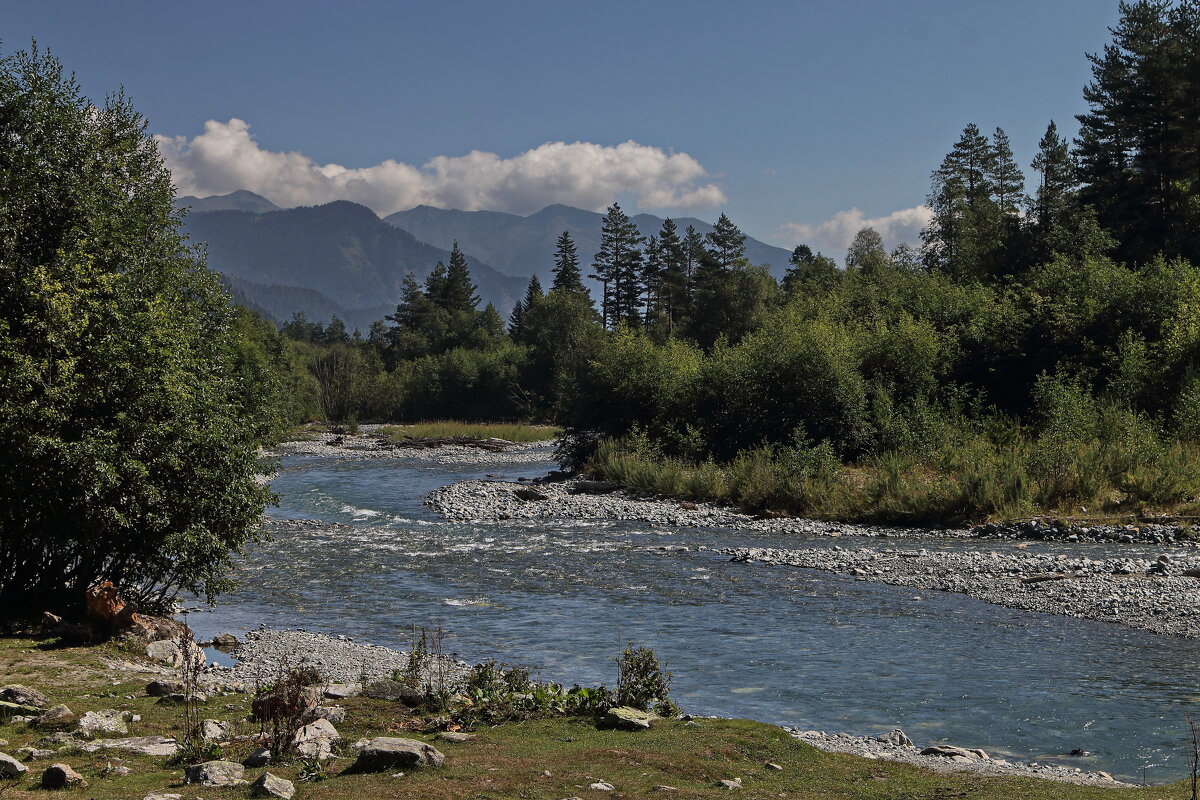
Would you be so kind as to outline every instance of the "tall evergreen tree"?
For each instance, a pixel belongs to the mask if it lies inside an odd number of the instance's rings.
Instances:
[[[932,210],[932,219],[922,234],[927,259],[931,266],[961,278],[982,279],[997,271],[996,259],[1001,243],[1001,213],[994,197],[995,185],[991,177],[994,173],[995,153],[989,141],[974,124],[968,124],[952,150],[933,174],[928,203]]]
[[[472,281],[466,258],[455,241],[452,247],[450,262],[440,294],[436,297],[441,307],[452,313],[461,312],[473,313],[477,309],[480,299],[476,292],[478,288]]]
[[[660,243],[656,235],[652,235],[646,239],[643,254],[643,260],[640,279],[644,294],[644,323],[649,326],[652,321],[659,318],[661,310],[662,266]]]
[[[661,267],[661,295],[669,336],[687,311],[688,283],[687,254],[684,241],[679,236],[676,223],[668,217],[661,227],[658,236]]]
[[[553,258],[554,262],[553,273],[554,277],[551,289],[578,294],[590,298],[590,294],[582,279],[582,274],[576,246],[568,230],[563,232],[556,241],[556,247]]]
[[[604,287],[604,299],[602,305],[602,318],[605,326],[614,327],[621,321],[636,327],[640,322],[640,299],[642,289],[640,279],[642,256],[640,248],[642,238],[636,226],[622,210],[619,204],[615,203],[608,209],[602,225],[600,248],[593,258],[593,273],[590,277],[601,281]]]
[[[518,340],[521,336],[523,317],[524,319],[525,306],[522,300],[515,301],[508,320],[508,332],[514,340]]]
[[[1009,138],[1001,128],[997,127],[992,138],[992,156],[989,175],[995,200],[1001,214],[1015,220],[1024,201],[1024,176],[1013,155]]]
[[[718,266],[725,271],[731,269],[745,258],[745,243],[746,237],[735,224],[723,212],[706,238],[709,246],[716,259]]]

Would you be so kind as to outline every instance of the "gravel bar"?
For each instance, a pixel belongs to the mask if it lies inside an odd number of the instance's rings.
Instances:
[[[467,464],[492,465],[500,466],[551,461],[554,455],[554,442],[513,443],[499,453],[469,446],[451,445],[427,448],[395,446],[372,432],[372,426],[365,426],[359,434],[343,434],[321,433],[308,440],[283,442],[263,453],[269,456],[302,456],[346,460],[373,459],[397,459],[425,461],[448,465]]]

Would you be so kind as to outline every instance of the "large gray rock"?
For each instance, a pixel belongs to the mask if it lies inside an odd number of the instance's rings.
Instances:
[[[42,709],[36,706],[26,705],[0,700],[0,722],[11,720],[18,717],[36,717],[42,713]]]
[[[963,760],[988,760],[990,758],[986,752],[980,749],[968,749],[950,745],[937,745],[928,747],[921,751],[921,755],[932,756]]]
[[[629,707],[616,707],[607,711],[601,722],[601,727],[630,731],[649,730],[652,722],[658,717],[648,712]]]
[[[345,684],[335,684],[324,685],[323,694],[325,698],[337,700],[343,699],[347,699],[359,696],[362,692],[362,685],[357,683]]]
[[[881,742],[895,746],[913,746],[912,740],[900,729],[896,728],[887,734],[878,738]]]
[[[243,760],[242,764],[249,768],[259,768],[267,766],[271,760],[271,752],[268,748],[260,747],[254,750]]]
[[[65,705],[60,704],[52,707],[41,714],[30,723],[34,727],[48,728],[63,727],[74,723],[76,718],[74,713]]]
[[[38,708],[46,708],[49,704],[49,700],[46,695],[34,689],[18,684],[10,684],[0,687],[0,701]]]
[[[59,789],[81,787],[87,787],[87,781],[69,765],[62,763],[54,763],[43,772],[41,779],[41,784],[44,789]]]
[[[319,719],[300,728],[296,733],[293,739],[293,743],[298,753],[305,758],[315,758],[323,760],[333,757],[333,751],[336,744],[341,741],[341,737],[331,723],[324,719]]]
[[[122,712],[111,709],[106,710],[86,712],[79,720],[79,731],[84,738],[91,738],[98,734],[125,734],[129,732],[125,716]]]
[[[207,719],[202,721],[200,728],[201,738],[208,741],[222,741],[228,738],[231,734],[231,725],[227,722],[211,719]]]
[[[342,706],[318,706],[312,713],[316,718],[326,720],[332,723],[341,723],[345,721],[346,717],[346,709]]]
[[[199,784],[212,787],[223,787],[234,786],[245,783],[244,779],[245,768],[240,764],[232,762],[216,760],[189,766],[185,768],[185,784]]]
[[[380,772],[392,769],[400,769],[427,766],[441,766],[444,762],[444,755],[431,745],[417,740],[391,737],[377,737],[371,739],[360,751],[358,757],[351,770],[355,772]]]
[[[146,656],[152,660],[169,666],[177,667],[183,663],[184,654],[178,643],[169,639],[150,642],[146,647]]]
[[[274,775],[268,771],[261,776],[251,785],[251,794],[256,797],[272,797],[284,800],[291,800],[295,793],[295,787],[292,782]]]
[[[399,701],[411,707],[420,707],[424,702],[425,698],[423,693],[416,689],[401,682],[389,679],[383,679],[366,686],[362,691],[362,695],[373,699]]]
[[[27,767],[15,758],[4,753],[0,753],[0,778],[4,778],[8,779],[21,777],[28,771]]]
[[[175,739],[159,736],[148,736],[117,739],[101,739],[84,743],[79,743],[78,747],[85,752],[93,753],[102,750],[113,749],[153,756],[173,756],[178,750],[178,744]]]
[[[23,761],[32,761],[50,758],[58,754],[56,750],[41,749],[30,747],[23,747],[16,750],[17,757]]]

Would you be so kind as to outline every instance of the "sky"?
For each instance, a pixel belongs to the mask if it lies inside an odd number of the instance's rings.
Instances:
[[[1049,119],[1073,136],[1090,72],[1085,53],[1101,51],[1118,16],[1117,0],[847,0],[772,2],[594,2],[509,0],[420,2],[271,0],[199,3],[43,0],[0,5],[0,47],[5,55],[38,40],[75,72],[86,94],[96,99],[121,86],[150,123],[181,194],[210,195],[246,187],[284,206],[353,199],[383,214],[420,204],[529,214],[555,201],[600,211],[615,199],[628,211],[714,219],[722,211],[751,236],[786,248],[803,241],[840,259],[853,233],[870,223],[893,245],[914,240],[925,219],[929,176],[970,121],[987,132],[1004,127],[1019,161],[1027,166]]]

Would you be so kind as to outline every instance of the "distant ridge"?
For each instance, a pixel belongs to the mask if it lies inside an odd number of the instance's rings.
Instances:
[[[174,202],[177,208],[190,208],[193,213],[201,212],[235,210],[256,213],[264,213],[282,209],[266,198],[247,190],[238,190],[225,195],[217,195],[201,198],[190,196],[177,197]]]
[[[509,274],[536,274],[543,279],[549,278],[555,241],[564,230],[570,231],[583,264],[588,266],[598,248],[603,214],[558,204],[549,206],[529,216],[523,216],[491,211],[468,212],[420,206],[384,217],[385,221],[404,229],[420,240],[439,247],[447,247],[456,239],[464,251]],[[769,265],[773,274],[781,278],[788,265],[789,251],[747,237],[747,255],[752,263]],[[639,214],[631,218],[645,236],[659,232],[664,218],[648,214]],[[681,234],[692,224],[702,235],[712,230],[711,224],[692,217],[674,218]]]

